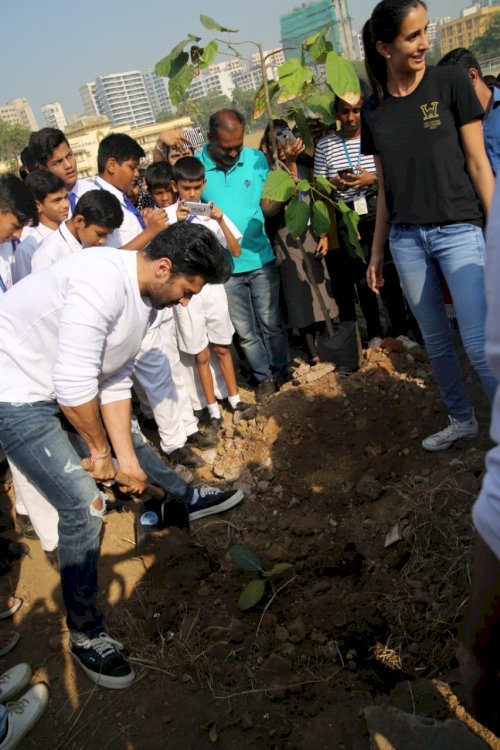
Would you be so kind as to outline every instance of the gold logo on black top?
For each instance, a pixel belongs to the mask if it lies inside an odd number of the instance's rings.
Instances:
[[[422,104],[420,107],[423,115],[424,125],[425,128],[434,129],[440,126],[441,122],[440,117],[438,113],[438,108],[439,102],[435,101],[428,104]]]

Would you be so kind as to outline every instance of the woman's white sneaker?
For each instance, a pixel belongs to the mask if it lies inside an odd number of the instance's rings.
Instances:
[[[473,412],[471,418],[466,421],[460,421],[456,420],[450,416],[448,417],[450,424],[442,430],[425,438],[422,442],[423,448],[429,451],[439,451],[449,449],[458,439],[470,439],[476,437],[479,431],[479,426]]]

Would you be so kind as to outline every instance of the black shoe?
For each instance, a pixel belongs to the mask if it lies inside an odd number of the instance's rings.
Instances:
[[[120,653],[124,645],[110,637],[105,633],[101,633],[98,637],[88,638],[77,644],[71,639],[70,644],[70,653],[79,664],[93,682],[104,687],[114,689],[122,689],[131,685],[135,677],[134,671]]]
[[[265,401],[271,397],[276,391],[276,385],[273,379],[267,379],[258,383],[256,391],[256,398],[257,402],[261,403]]]
[[[12,480],[12,475],[10,467],[7,460],[5,459],[0,462],[0,484],[5,484]]]
[[[249,420],[255,418],[257,412],[256,405],[251,403],[240,401],[232,411],[234,415],[234,421],[238,421],[241,419]]]
[[[206,407],[199,410],[194,410],[194,415],[198,420],[199,424],[203,426],[205,425],[209,425],[211,419],[208,408]]]
[[[191,468],[199,468],[205,465],[205,461],[200,457],[195,454],[189,446],[184,446],[173,451],[168,455],[169,461],[174,465],[182,465]]]
[[[218,438],[217,434],[218,430],[214,430],[212,426],[205,430],[196,432],[188,436],[186,443],[204,450],[213,447],[217,445]]]
[[[192,521],[210,515],[219,513],[230,509],[242,501],[244,497],[242,490],[234,490],[222,492],[216,488],[207,485],[203,485],[198,488],[199,496],[195,504],[188,505],[189,516]]]
[[[58,552],[57,546],[54,550],[48,551],[44,551],[46,561],[58,574],[60,570]]]
[[[31,540],[35,540],[39,538],[34,528],[28,515],[20,514],[16,514],[16,525],[21,534],[27,538]]]

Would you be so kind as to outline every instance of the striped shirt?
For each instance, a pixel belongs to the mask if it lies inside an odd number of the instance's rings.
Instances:
[[[337,175],[340,170],[347,169],[351,170],[359,166],[375,174],[376,170],[373,156],[361,154],[360,148],[361,138],[357,137],[345,140],[336,133],[330,133],[320,140],[316,147],[314,159],[314,174],[325,177],[331,181]],[[346,201],[351,201],[357,197],[373,193],[372,186],[359,189],[337,190],[335,195]],[[345,153],[344,143],[351,161],[351,165]]]

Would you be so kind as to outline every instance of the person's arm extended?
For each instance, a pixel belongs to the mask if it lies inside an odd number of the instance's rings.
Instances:
[[[122,249],[139,251],[144,249],[159,233],[168,227],[168,219],[165,209],[153,209],[151,212],[145,215],[144,220],[146,224],[146,228],[132,240],[122,246]]]
[[[94,396],[92,400],[78,406],[65,406],[60,404],[61,411],[79,434],[85,441],[92,457],[97,457],[105,456],[94,462],[91,473],[94,478],[104,481],[113,479],[116,473],[111,457],[107,436],[101,417],[98,398]]]
[[[112,401],[100,406],[102,418],[121,472],[133,479],[132,485],[140,492],[144,491],[147,483],[147,476],[140,467],[131,436],[131,402],[129,398],[117,401]]]
[[[492,169],[486,153],[483,134],[482,123],[480,120],[474,120],[460,127],[460,135],[464,152],[469,175],[486,214],[488,216],[493,197],[494,187],[494,177]]]
[[[371,256],[367,271],[367,281],[369,288],[376,293],[379,293],[379,287],[384,285],[383,274],[384,248],[388,237],[388,215],[384,190],[384,179],[382,163],[379,157],[374,156],[377,173],[378,189],[377,200],[376,219],[371,251]]]
[[[210,218],[218,222],[218,223],[226,241],[228,250],[233,257],[239,257],[241,254],[241,248],[233,233],[226,223],[223,212],[216,205],[212,203],[212,208]]]

